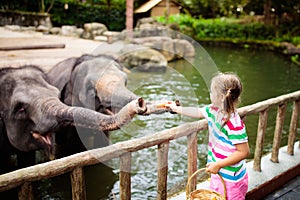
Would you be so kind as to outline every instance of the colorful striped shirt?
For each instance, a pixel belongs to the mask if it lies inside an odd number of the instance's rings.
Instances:
[[[231,154],[236,151],[235,144],[244,143],[248,141],[245,125],[240,117],[237,112],[231,114],[230,118],[226,124],[222,127],[224,122],[224,118],[221,120],[218,119],[218,108],[209,105],[202,108],[202,112],[205,117],[208,121],[209,138],[208,149],[207,163],[213,162],[217,162],[218,160],[227,158]],[[241,161],[233,165],[224,167],[220,169],[220,175],[227,181],[233,182],[237,182],[241,180],[246,174],[246,164],[245,160],[241,160]]]

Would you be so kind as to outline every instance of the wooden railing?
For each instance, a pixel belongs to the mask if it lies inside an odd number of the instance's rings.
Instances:
[[[207,123],[205,119],[199,121],[185,124],[147,136],[118,143],[102,148],[91,150],[48,162],[25,168],[1,175],[0,176],[0,192],[12,189],[18,187],[18,191],[19,199],[24,199],[28,200],[33,199],[32,189],[31,183],[43,179],[58,176],[70,172],[70,176],[72,187],[72,200],[82,200],[86,199],[83,167],[107,161],[116,158],[120,158],[120,200],[131,199],[131,153],[150,147],[157,146],[157,177],[158,181],[157,186],[157,199],[167,199],[167,185],[168,163],[169,141],[182,137],[187,137],[188,152],[188,177],[197,170],[197,132],[207,129]],[[297,123],[299,118],[300,102],[300,90],[292,93],[284,95],[237,109],[242,118],[246,116],[259,113],[258,131],[254,156],[254,170],[260,171],[264,137],[266,132],[268,110],[273,107],[278,107],[272,154],[271,160],[278,163],[278,155],[285,112],[288,103],[293,101],[293,109],[290,124],[288,143],[288,153],[293,155],[293,151],[296,137]],[[194,190],[196,185],[195,181],[190,184],[190,190]]]

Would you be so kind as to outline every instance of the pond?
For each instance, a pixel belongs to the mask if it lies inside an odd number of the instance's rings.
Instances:
[[[242,80],[243,86],[243,92],[241,100],[240,107],[298,90],[300,89],[300,68],[284,58],[283,56],[272,52],[244,49],[234,49],[214,47],[207,47],[198,49],[198,57],[193,61],[181,60],[170,63],[165,73],[145,73],[134,71],[128,74],[128,86],[130,90],[147,100],[180,100],[181,104],[185,106],[202,106],[210,103],[209,94],[207,85],[211,74],[217,70],[224,72],[230,71],[238,74]],[[156,148],[149,148],[132,154],[132,176],[131,180],[132,194],[132,199],[156,199],[156,191],[157,179],[156,164],[157,158],[156,153]],[[127,125],[118,130],[111,133],[111,142],[115,143],[145,136],[189,122],[195,121],[196,119],[185,117],[177,114],[165,113],[164,114],[145,116],[137,116]],[[97,199],[119,199],[118,165],[116,160],[104,165],[91,166],[85,169],[86,173],[87,198],[90,200]],[[185,180],[187,175],[187,147],[185,138],[180,138],[170,143],[169,162],[168,189],[173,188],[176,184]],[[253,158],[257,126],[258,116],[249,116],[245,119],[251,152],[249,159]],[[265,153],[270,151],[272,145],[276,113],[276,109],[269,111],[268,125],[264,148]],[[198,147],[199,157],[198,168],[204,167],[206,162],[207,142],[208,138],[205,131],[198,133]],[[43,199],[69,199],[71,194],[64,191],[71,191],[67,188],[52,191],[43,195]],[[283,141],[281,145],[286,145],[291,109],[291,105],[288,105],[285,125],[283,133]],[[54,178],[51,184],[61,186],[61,184],[68,185],[67,177]],[[198,65],[202,65],[206,67],[205,69],[194,67]],[[55,195],[49,195],[50,192]]]

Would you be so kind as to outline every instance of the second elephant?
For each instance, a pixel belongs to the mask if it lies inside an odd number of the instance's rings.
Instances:
[[[47,75],[50,79],[50,83],[58,88],[61,92],[61,100],[65,103],[69,105],[84,107],[92,109],[102,113],[111,114],[116,113],[129,102],[138,98],[135,94],[126,88],[127,80],[127,74],[122,70],[122,66],[115,60],[111,57],[106,55],[101,55],[97,56],[93,55],[84,55],[80,57],[72,57],[61,62],[51,68]]]

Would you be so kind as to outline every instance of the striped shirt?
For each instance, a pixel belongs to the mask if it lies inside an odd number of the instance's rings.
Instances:
[[[226,124],[222,127],[224,120],[218,120],[218,108],[208,105],[201,109],[203,114],[208,121],[209,138],[208,149],[207,163],[213,162],[217,162],[219,160],[224,159],[231,155],[236,149],[235,144],[244,143],[248,141],[248,138],[246,133],[246,129],[244,124],[237,112],[231,114],[230,118]],[[245,160],[241,160],[241,161],[233,165],[224,167],[220,169],[220,175],[227,181],[233,182],[237,182],[241,180],[246,174],[246,164]]]

